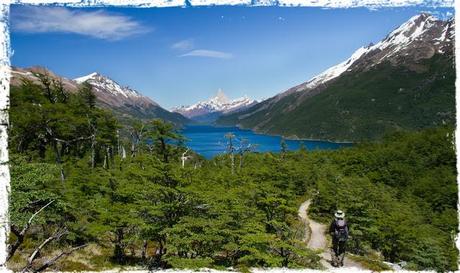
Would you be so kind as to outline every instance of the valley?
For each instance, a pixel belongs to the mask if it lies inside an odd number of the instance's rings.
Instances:
[[[173,96],[176,107],[164,107],[157,102],[160,94],[175,89],[167,85],[147,95],[98,72],[70,79],[42,66],[11,68],[8,140],[10,183],[8,244],[4,263],[13,271],[35,273],[51,270],[60,272],[162,270],[218,270],[245,272],[265,270],[310,269],[339,271],[353,269],[367,269],[372,271],[399,270],[451,272],[458,270],[459,251],[455,245],[458,223],[457,153],[454,148],[456,119],[454,50],[455,26],[453,19],[439,19],[427,13],[419,13],[397,27],[377,43],[359,48],[348,59],[301,83],[264,100],[257,101],[256,90],[249,96],[231,99],[220,89],[207,100],[188,90]],[[170,73],[169,81],[183,87],[189,74],[209,77],[210,86],[232,86],[233,74],[249,63],[238,63],[238,52],[254,52],[252,45],[244,49],[247,37],[237,30],[245,38],[236,43],[244,48],[233,53],[198,47],[199,40],[181,38],[175,43],[164,25],[148,35],[155,36],[154,62],[142,63],[151,57],[140,53],[147,43],[137,44],[130,61],[137,60],[160,82],[164,71]],[[345,269],[334,269],[330,263],[330,235],[327,229],[338,209],[344,211],[350,234],[346,242]],[[216,34],[227,33],[234,22],[218,13],[212,14],[211,41],[218,41]],[[277,17],[274,29],[284,30],[285,18],[269,13],[270,21]],[[71,11],[57,6],[59,14],[78,16],[88,11]],[[182,106],[177,97],[189,95],[197,102]],[[214,9],[179,9],[206,14]],[[284,43],[265,43],[277,52]],[[154,66],[165,54],[169,63]],[[276,55],[254,57],[261,63]],[[200,81],[189,89],[196,90],[207,85]],[[105,46],[124,42],[115,40],[100,42]],[[289,67],[275,66],[278,77],[285,70]],[[268,86],[273,75],[261,73]],[[216,71],[225,75],[225,79],[210,76]],[[95,15],[111,16],[108,12],[98,11]],[[250,81],[257,71],[242,78]],[[204,69],[211,68],[206,75],[194,66]],[[189,23],[180,26],[187,30]],[[129,21],[134,19],[117,15]]]

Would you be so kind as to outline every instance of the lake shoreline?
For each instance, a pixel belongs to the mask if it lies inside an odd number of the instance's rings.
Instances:
[[[234,148],[236,152],[241,149],[249,151],[260,152],[280,152],[283,148],[292,151],[296,151],[303,147],[308,150],[330,150],[351,146],[355,143],[345,142],[338,142],[319,140],[300,139],[290,138],[284,138],[285,146],[282,147],[283,137],[276,135],[265,134],[248,129],[243,129],[236,126],[221,126],[194,124],[185,126],[179,133],[183,134],[188,140],[186,144],[188,148],[209,159],[219,154],[226,153],[228,140],[224,136],[229,133],[233,134],[234,138]]]
[[[342,140],[338,141],[327,139],[322,139],[304,138],[300,138],[296,136],[285,136],[278,134],[267,133],[252,129],[243,127],[238,125],[231,126],[212,124],[188,124],[184,126],[209,126],[219,128],[237,128],[241,130],[247,130],[252,132],[255,134],[268,136],[281,137],[287,140],[303,141],[324,142],[332,143],[337,144],[357,144],[357,142],[350,141],[346,140]]]

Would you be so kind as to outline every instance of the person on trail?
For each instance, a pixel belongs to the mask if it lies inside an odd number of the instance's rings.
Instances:
[[[332,265],[337,267],[338,266],[343,266],[344,259],[345,253],[346,242],[349,236],[349,232],[347,223],[345,219],[345,214],[342,210],[338,210],[334,214],[335,218],[331,224],[329,230],[329,232],[332,238]]]

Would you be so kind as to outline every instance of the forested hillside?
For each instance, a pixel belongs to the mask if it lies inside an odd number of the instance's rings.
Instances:
[[[12,89],[10,116],[11,187],[10,204],[11,233],[9,238],[8,263],[11,269],[38,272],[46,269],[67,270],[97,270],[132,265],[144,268],[222,268],[235,267],[242,270],[252,267],[320,268],[319,256],[307,248],[303,240],[305,227],[297,218],[298,205],[308,198],[313,198],[311,215],[324,222],[330,221],[333,211],[338,208],[345,209],[351,228],[350,252],[392,262],[407,261],[407,269],[457,270],[458,252],[454,245],[454,236],[457,232],[457,190],[452,128],[445,127],[408,134],[392,135],[377,143],[367,143],[333,151],[307,151],[303,149],[297,152],[224,154],[209,161],[185,150],[184,140],[171,125],[159,120],[133,124],[126,128],[129,138],[120,137],[116,132],[121,128],[111,114],[96,107],[91,87],[85,84],[78,93],[72,94],[62,89],[51,89],[26,81],[22,86]],[[181,162],[185,153],[193,157]]]
[[[359,48],[346,60],[326,70],[308,81],[295,86],[244,111],[223,116],[216,121],[219,125],[235,125],[262,133],[281,135],[286,137],[344,141],[358,141],[382,138],[385,134],[402,131],[414,131],[446,124],[455,125],[455,70],[454,55],[455,23],[453,19],[442,20],[426,13],[422,13],[411,18],[377,43]]]
[[[133,119],[146,121],[147,119],[160,118],[180,126],[190,122],[187,118],[177,113],[170,112],[163,108],[157,103],[150,98],[127,86],[123,86],[108,77],[95,73],[82,77],[73,80],[65,78],[44,67],[38,66],[27,68],[12,67],[11,87],[16,88],[21,86],[24,80],[40,85],[46,88],[62,88],[66,89],[69,93],[74,94],[85,84],[92,86],[96,105],[113,113],[119,122],[125,125],[130,124]]]
[[[421,61],[418,65],[420,70],[415,71],[403,66],[396,67],[388,63],[379,64],[368,70],[343,75],[318,94],[305,100],[305,94],[296,93],[283,97],[271,107],[255,111],[246,117],[239,119],[244,113],[222,116],[218,122],[225,125],[237,124],[245,128],[254,128],[258,131],[298,138],[323,139],[346,141],[357,141],[381,138],[384,134],[405,130],[410,131],[434,127],[444,124],[454,125],[455,121],[455,71],[452,58],[444,55],[436,55],[430,59]]]

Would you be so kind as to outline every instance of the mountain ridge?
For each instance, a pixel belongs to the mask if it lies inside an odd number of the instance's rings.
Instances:
[[[128,119],[137,118],[144,120],[155,118],[160,118],[176,124],[181,125],[188,123],[188,119],[177,113],[170,112],[163,108],[157,103],[150,98],[131,88],[126,86],[122,86],[110,78],[102,75],[96,72],[80,77],[73,79],[69,79],[58,75],[44,67],[35,66],[28,68],[23,68],[13,67],[11,72],[11,85],[16,86],[20,85],[24,78],[30,80],[35,83],[40,84],[39,75],[46,75],[52,79],[61,81],[66,91],[76,93],[83,83],[86,82],[91,85],[97,100],[98,105],[104,108],[109,109],[114,112],[119,119],[123,122]]]
[[[377,109],[372,109],[372,105],[362,105],[358,96],[354,105],[349,103],[346,109],[340,110],[346,113],[350,113],[349,117],[336,112],[331,105],[326,105],[321,109],[315,110],[323,113],[327,110],[329,115],[320,115],[324,120],[324,124],[320,125],[311,119],[317,114],[308,111],[306,107],[315,108],[313,101],[324,99],[319,94],[329,90],[335,89],[334,93],[329,95],[328,103],[335,104],[340,102],[331,97],[347,98],[347,92],[352,98],[355,91],[364,97],[371,94],[378,89],[382,93],[386,93],[387,97],[376,94],[386,102],[394,95],[391,90],[382,87],[391,83],[392,87],[401,83],[396,82],[397,76],[393,72],[399,69],[401,73],[417,79],[413,84],[421,90],[428,88],[425,81],[434,81],[433,76],[443,78],[447,75],[438,75],[437,71],[430,70],[434,66],[428,60],[438,61],[435,56],[444,56],[444,66],[438,67],[448,74],[452,74],[448,67],[453,68],[453,46],[455,22],[451,19],[444,21],[427,14],[421,14],[413,17],[392,31],[378,43],[360,48],[352,54],[350,58],[328,69],[307,81],[278,94],[239,113],[221,116],[216,123],[220,125],[236,125],[243,128],[249,128],[261,133],[278,134],[286,136],[305,138],[341,140],[356,140],[369,133],[349,134],[344,127],[342,132],[336,131],[333,127],[340,127],[346,123],[353,128],[373,125],[368,120],[366,125],[356,123],[364,118],[363,113],[384,117],[385,113],[374,113]],[[392,110],[393,116],[385,118],[383,122],[393,122],[397,130],[412,127],[407,125],[401,126],[397,123],[405,118],[401,114]],[[449,88],[449,96],[453,94],[453,100],[455,103],[455,92],[454,81],[450,77]],[[455,111],[450,102],[446,101],[446,106],[450,112],[448,120],[452,121],[452,115]],[[378,74],[379,69],[388,74],[386,79],[381,79]],[[357,80],[368,83],[367,90],[357,90],[363,88]],[[411,100],[417,95],[416,90],[412,90],[412,97],[404,98]],[[331,115],[335,117],[334,125],[328,124]],[[374,78],[375,82],[368,82],[369,78],[363,78],[364,73],[368,77]],[[413,108],[408,114],[416,113],[418,109]],[[342,80],[340,84],[335,83],[347,76],[347,81]],[[306,124],[316,124],[317,128],[310,127]],[[429,100],[434,103],[438,98],[433,97]],[[425,78],[418,77],[425,72]],[[437,88],[430,85],[429,90]],[[370,138],[375,138],[379,135],[374,135]],[[413,107],[414,103],[408,107]]]
[[[219,89],[216,95],[206,100],[198,102],[192,105],[175,107],[171,111],[179,113],[188,118],[198,122],[212,123],[214,121],[220,116],[224,114],[232,113],[240,111],[252,106],[258,101],[251,99],[246,95],[242,97],[233,100],[229,99],[221,89]]]

